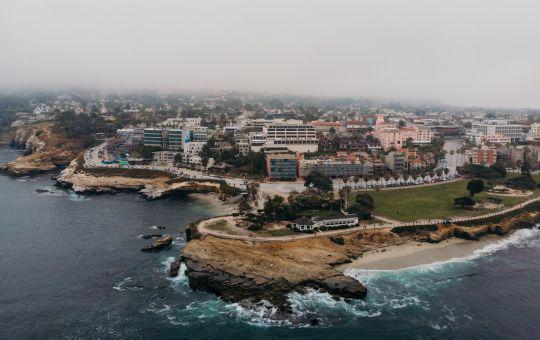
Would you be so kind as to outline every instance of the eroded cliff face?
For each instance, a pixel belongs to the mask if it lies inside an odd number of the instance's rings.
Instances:
[[[245,300],[257,302],[265,299],[285,311],[290,311],[287,294],[294,291],[304,292],[306,288],[320,289],[329,293],[336,297],[359,299],[365,297],[367,290],[360,282],[343,274],[337,267],[343,263],[347,263],[360,256],[363,252],[381,247],[404,243],[409,239],[395,235],[387,230],[369,230],[340,236],[339,243],[327,237],[314,238],[284,242],[252,242],[217,238],[209,235],[201,239],[192,239],[185,247],[180,260],[186,264],[190,287],[213,293],[228,301],[240,301]],[[188,233],[191,237],[201,237],[192,227]]]
[[[531,228],[540,222],[540,212],[523,212],[517,216],[505,219],[498,223],[488,223],[476,226],[438,225],[436,231],[425,233],[421,233],[415,236],[420,241],[435,243],[438,243],[451,237],[455,237],[470,240],[479,240],[481,237],[489,234],[504,235],[515,229],[527,228]]]
[[[22,126],[17,129],[11,142],[11,145],[24,149],[27,154],[5,165],[4,169],[9,175],[19,176],[50,171],[55,169],[59,166],[65,166],[76,157],[77,153],[81,151],[82,147],[80,141],[64,139],[60,132],[54,132],[53,124],[49,123]]]
[[[452,225],[448,226],[440,225],[433,231],[421,231],[397,234],[388,229],[368,229],[331,237],[320,237],[283,241],[257,242],[219,238],[209,235],[203,235],[197,231],[197,223],[192,223],[186,231],[187,243],[182,254],[171,266],[171,275],[177,273],[182,261],[187,267],[186,273],[191,288],[213,293],[228,301],[257,301],[266,300],[279,307],[286,312],[291,311],[286,295],[293,291],[303,292],[309,287],[326,291],[337,297],[360,299],[366,295],[367,289],[359,282],[343,274],[340,270],[347,263],[369,251],[407,243],[412,241],[439,242],[452,236],[476,241],[482,236],[488,234],[504,235],[515,229],[535,227],[540,221],[540,212],[533,211],[510,217],[500,222],[468,227]]]
[[[212,192],[219,193],[220,189],[220,184],[215,182],[172,178],[169,173],[158,171],[132,170],[122,169],[83,169],[79,164],[79,160],[73,160],[66,169],[64,169],[56,179],[59,186],[70,188],[78,193],[114,193],[120,191],[137,191],[147,199],[156,199],[180,192],[191,193],[201,193]]]

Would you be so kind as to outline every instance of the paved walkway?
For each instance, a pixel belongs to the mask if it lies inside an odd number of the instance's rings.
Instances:
[[[313,234],[300,234],[287,236],[275,237],[248,236],[242,235],[230,235],[221,233],[217,231],[211,230],[205,227],[198,227],[198,231],[204,235],[210,235],[221,238],[243,240],[255,242],[289,241],[319,237],[323,237],[343,235],[361,230],[390,228],[404,226],[422,226],[444,223],[446,221],[442,219],[420,220],[409,222],[401,222],[377,216],[375,217],[386,223],[364,225],[351,228],[317,232]],[[534,198],[506,209],[492,213],[471,217],[459,217],[451,219],[453,223],[479,220],[502,215],[521,209],[532,203],[540,201],[540,196]],[[224,216],[212,218],[206,222],[215,219],[223,219]]]

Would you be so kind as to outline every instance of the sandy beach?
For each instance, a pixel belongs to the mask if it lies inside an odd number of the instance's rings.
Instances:
[[[389,247],[367,252],[363,257],[356,260],[349,264],[341,266],[343,270],[350,268],[374,270],[393,270],[407,268],[437,262],[447,261],[453,258],[465,258],[473,254],[475,250],[481,249],[488,244],[501,240],[503,237],[492,235],[482,237],[480,241],[470,241],[461,239],[453,238],[437,243],[412,242],[402,245]]]
[[[215,193],[191,193],[187,195],[192,199],[200,201],[205,203],[209,205],[212,209],[216,211],[216,216],[220,215],[224,215],[231,214],[237,211],[238,205],[233,203],[226,203],[220,200]]]

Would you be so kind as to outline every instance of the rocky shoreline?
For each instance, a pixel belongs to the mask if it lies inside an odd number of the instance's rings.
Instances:
[[[192,223],[186,231],[187,243],[182,253],[171,265],[171,276],[177,275],[182,261],[186,266],[186,274],[192,289],[210,292],[227,301],[238,302],[246,301],[253,302],[268,301],[286,313],[291,311],[287,296],[291,292],[305,292],[308,287],[327,292],[336,298],[353,299],[363,299],[368,291],[361,283],[343,274],[346,264],[361,257],[364,253],[377,250],[383,252],[388,247],[397,247],[417,242],[436,243],[455,237],[475,241],[488,234],[505,235],[516,229],[535,227],[540,221],[540,213],[536,211],[524,211],[515,216],[507,218],[499,222],[473,226],[437,225],[433,231],[419,230],[409,233],[397,233],[387,229],[376,229],[352,232],[340,236],[337,243],[335,237],[319,237],[299,240],[264,242],[257,242],[220,238],[209,235],[201,235],[197,230],[198,222]]]
[[[187,179],[185,178],[173,177],[168,173],[160,171],[113,168],[105,168],[85,169],[81,167],[78,160],[75,160],[55,178],[59,187],[71,189],[77,193],[94,194],[113,194],[119,192],[139,192],[145,199],[152,200],[157,199],[180,193],[214,193],[223,198],[229,194],[230,189],[225,183],[214,180]]]
[[[18,158],[6,164],[0,165],[0,171],[4,172],[12,176],[22,176],[47,172],[66,166],[76,157],[81,148],[80,141],[65,139],[59,133],[55,132],[52,124],[45,123],[41,124],[29,125],[18,128],[14,133],[10,134],[10,146],[24,150],[25,155]]]

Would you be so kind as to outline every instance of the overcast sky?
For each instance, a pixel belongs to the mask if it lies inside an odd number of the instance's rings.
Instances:
[[[540,1],[536,0],[326,0],[263,0],[191,0],[0,0],[0,88],[11,89],[26,87],[46,88],[75,86],[111,90],[147,89],[163,91],[189,89],[231,89],[264,92],[318,95],[383,97],[413,100],[436,100],[451,104],[526,107],[540,108]]]

